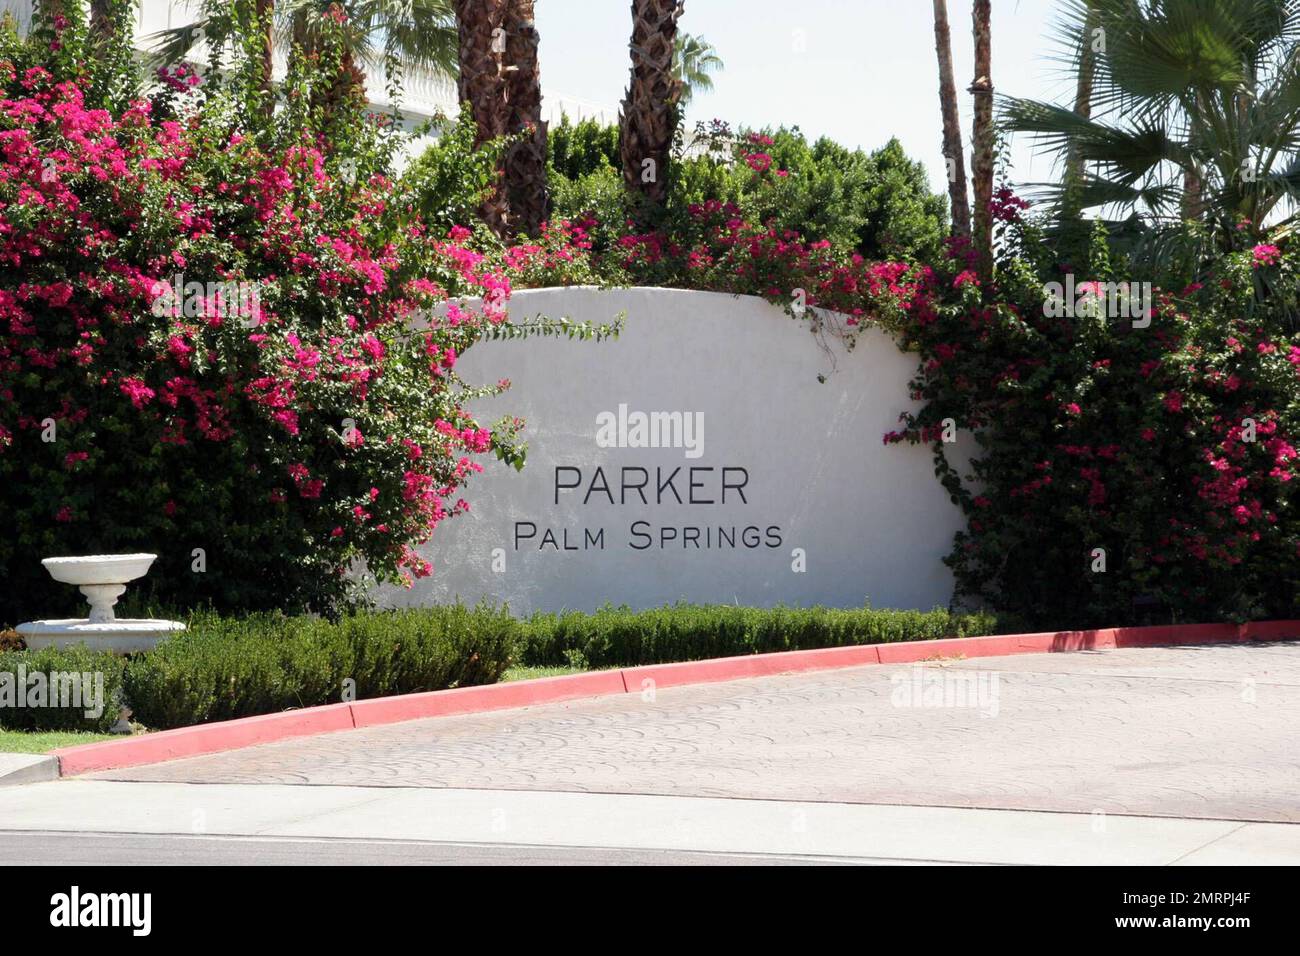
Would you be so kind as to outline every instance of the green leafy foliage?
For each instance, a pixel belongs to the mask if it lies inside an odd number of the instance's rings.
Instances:
[[[1300,31],[1300,3],[1295,0],[1186,0],[1139,3],[1129,0],[1066,0],[1053,35],[1072,91],[1088,89],[1088,102],[1062,104],[1012,97],[1003,103],[1002,124],[1009,130],[1033,135],[1043,150],[1056,155],[1063,179],[1040,190],[1060,216],[1049,231],[1077,235],[1079,212],[1091,209],[1107,214],[1138,211],[1146,228],[1192,219],[1204,223],[1220,252],[1240,251],[1260,241],[1266,230],[1282,222],[1294,223],[1300,173],[1295,157],[1300,127],[1300,73],[1296,68],[1296,38]]]
[[[796,234],[808,242],[829,242],[842,253],[855,252],[869,259],[928,259],[940,254],[945,225],[945,198],[930,191],[924,167],[906,156],[896,139],[872,152],[846,148],[825,137],[810,143],[797,127],[734,133],[725,123],[700,124],[682,143],[669,170],[670,190],[657,230],[670,239],[684,238],[694,209],[711,202],[735,207],[737,217],[775,230],[778,235]],[[616,247],[633,212],[624,193],[617,151],[617,128],[586,120],[573,125],[566,120],[551,130],[550,153],[551,187],[556,217],[581,223],[590,231],[597,254]]]
[[[520,663],[535,666],[573,665],[600,668],[865,644],[975,636],[995,633],[998,622],[990,614],[957,614],[938,609],[929,612],[892,610],[777,607],[770,609],[724,605],[699,606],[682,604],[641,611],[609,606],[592,613],[538,614],[527,620]]]
[[[678,605],[642,611],[607,606],[593,613],[537,614],[521,621],[502,607],[457,605],[351,614],[333,622],[319,617],[261,613],[230,618],[206,611],[190,615],[187,631],[167,639],[153,650],[126,658],[81,647],[64,650],[0,652],[0,683],[6,673],[92,672],[104,674],[105,712],[96,719],[86,719],[78,708],[0,708],[0,727],[28,730],[107,730],[116,721],[121,701],[133,708],[133,719],[152,731],[338,702],[496,683],[511,665],[599,668],[860,644],[976,636],[996,632],[998,621],[992,615],[888,610]]]
[[[617,170],[620,162],[618,127],[601,123],[593,118],[573,122],[565,114],[559,122],[548,129],[548,164],[552,171],[567,180],[575,181],[600,170]]]
[[[349,615],[336,622],[313,617],[262,614],[230,619],[204,613],[190,620],[190,629],[133,660],[127,669],[126,692],[136,719],[151,729],[161,729],[355,699],[428,691],[496,682],[509,665],[520,635],[520,624],[501,609],[454,606]]]
[[[712,199],[735,202],[746,220],[774,226],[778,233],[794,232],[811,242],[830,241],[835,247],[874,259],[928,260],[940,253],[945,223],[945,199],[931,192],[923,165],[907,157],[897,139],[870,153],[845,147],[825,137],[810,143],[797,127],[748,131],[735,135],[717,125],[698,130],[690,150],[703,150],[697,155],[686,154],[675,171],[679,184],[673,195],[681,206],[699,205]]]
[[[469,108],[465,105],[454,122],[444,117],[434,123],[439,132],[438,139],[413,160],[402,174],[403,183],[417,198],[415,209],[429,228],[441,236],[455,226],[467,226],[479,223],[479,205],[492,188],[507,141],[497,140],[475,147],[476,128]],[[481,241],[488,241],[488,231],[483,229]]]
[[[15,730],[84,731],[107,732],[118,720],[123,693],[125,659],[113,653],[91,651],[82,645],[65,649],[48,648],[38,651],[11,650],[0,653],[0,727]]]

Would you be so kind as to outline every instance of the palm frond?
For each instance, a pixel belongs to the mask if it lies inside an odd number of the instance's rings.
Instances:
[[[146,61],[150,68],[174,65],[192,56],[198,46],[214,37],[228,35],[233,25],[230,16],[212,13],[186,25],[156,32],[143,38],[146,46]]]
[[[454,8],[451,0],[362,0],[356,4],[355,17],[368,37],[378,38],[386,55],[399,58],[418,68],[429,69],[455,76],[458,69],[458,35]]]
[[[682,91],[679,102],[685,105],[695,91],[707,91],[713,89],[713,81],[710,74],[722,70],[723,62],[716,49],[701,36],[679,33],[675,40],[673,54],[673,72],[682,83]]]
[[[1110,232],[1114,249],[1125,254],[1129,268],[1137,275],[1148,276],[1158,284],[1177,289],[1175,282],[1184,283],[1204,278],[1206,265],[1212,259],[1215,248],[1213,238],[1205,229],[1189,228],[1183,223],[1159,223],[1154,225],[1131,218],[1126,222],[1112,225]]]
[[[1300,155],[1300,0],[1064,0],[1055,32],[1058,62],[1076,77],[1086,54],[1092,66],[1090,85],[1077,86],[1089,98],[1078,109],[1027,100],[1004,100],[1003,127],[1034,136],[1039,147],[1055,155],[1062,173],[1086,180],[1071,195],[1086,194],[1085,203],[1143,204],[1159,215],[1182,189],[1190,190],[1186,210],[1218,223],[1234,223],[1243,217],[1259,223],[1281,203],[1294,204],[1298,183],[1290,158]]]
[[[1059,183],[1020,184],[1026,195],[1034,201],[1057,209],[1064,208],[1069,190],[1069,198],[1077,209],[1083,210],[1113,208],[1123,210],[1135,210],[1143,207],[1161,216],[1168,215],[1177,208],[1178,190],[1173,184],[1150,181],[1134,185],[1093,175],[1089,175],[1069,186]]]
[[[1004,128],[1013,132],[1031,133],[1043,149],[1063,155],[1071,150],[1082,160],[1100,165],[1129,185],[1149,174],[1153,168],[1166,161],[1185,166],[1191,159],[1187,148],[1158,125],[1137,124],[1134,128],[1124,128],[1084,117],[1065,107],[1033,100],[1010,98],[1003,101],[1001,121]]]

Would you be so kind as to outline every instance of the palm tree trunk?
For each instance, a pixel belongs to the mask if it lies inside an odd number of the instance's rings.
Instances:
[[[630,43],[631,65],[629,88],[623,101],[620,120],[620,149],[625,185],[632,193],[640,195],[652,209],[661,206],[666,194],[667,182],[665,174],[674,135],[681,84],[673,72],[673,54],[678,20],[684,9],[683,0],[632,0],[633,29]]]
[[[1099,12],[1089,0],[1080,52],[1074,109],[1076,114],[1086,119],[1091,116],[1091,104],[1096,67],[1096,52],[1093,46],[1093,34],[1100,22]],[[1076,144],[1072,143],[1067,151],[1064,200],[1062,212],[1065,220],[1073,220],[1081,214],[1081,194],[1086,170],[1084,161]]]
[[[1184,220],[1200,220],[1204,214],[1203,191],[1203,181],[1198,167],[1194,164],[1184,167],[1183,173],[1183,190],[1181,204],[1181,213]]]
[[[322,101],[325,115],[332,119],[341,116],[350,100],[354,106],[364,105],[366,101],[366,75],[350,46],[345,46],[341,51],[338,70],[329,86],[325,89]],[[331,11],[341,8],[341,3],[331,4]]]
[[[264,114],[269,117],[273,114],[275,107],[275,99],[273,81],[274,59],[274,10],[275,0],[256,0],[257,27],[259,32],[261,90],[264,96],[262,107]]]
[[[110,13],[111,0],[92,0],[88,24],[88,30],[91,48],[98,54],[107,48],[113,33],[113,23]]]
[[[503,35],[507,0],[456,0],[459,67],[458,89],[460,102],[469,104],[476,124],[475,146],[504,135],[507,131],[509,113],[505,76],[502,69],[502,55],[497,38]],[[482,218],[497,235],[504,236],[508,230],[508,201],[499,184],[484,200],[481,209]]]
[[[945,0],[933,0],[935,38],[940,78],[940,93],[943,127],[943,139],[952,215],[952,235],[966,237],[970,236],[970,212],[967,193],[965,164],[951,52],[951,41]]]
[[[352,49],[344,47],[341,52],[338,70],[330,77],[328,85],[314,84],[310,96],[310,104],[313,109],[319,109],[330,123],[339,116],[348,100],[359,99],[364,104],[366,79],[365,73],[356,60]],[[318,35],[309,33],[306,15],[300,8],[294,15],[291,25],[291,33],[294,45],[300,47],[304,56],[310,60],[319,58],[323,52],[321,39]],[[270,48],[262,47],[263,71],[272,44]],[[342,5],[336,0],[329,8],[331,12]]]
[[[112,0],[92,0],[89,11],[86,49],[87,57],[100,64],[106,60],[113,40],[114,26],[111,8]]]
[[[1183,168],[1183,187],[1181,201],[1181,215],[1184,220],[1197,221],[1203,218],[1205,212],[1203,175],[1201,166],[1196,157],[1204,118],[1211,115],[1210,105],[1202,92],[1198,91],[1193,94],[1194,111],[1189,109],[1189,114],[1198,117],[1202,122],[1190,122],[1187,137],[1188,151],[1191,155],[1187,164]]]
[[[978,255],[978,271],[986,285],[991,281],[993,272],[992,226],[991,207],[994,169],[993,86],[991,78],[991,0],[973,0],[973,29],[975,45],[975,79],[970,88],[975,100],[973,135],[974,148],[972,165],[974,202],[973,229],[975,249]]]
[[[523,140],[512,147],[505,160],[505,175],[511,224],[517,231],[536,237],[549,214],[549,195],[546,166],[547,125],[541,119],[542,100],[538,54],[539,40],[534,17],[535,0],[509,0],[505,23],[506,35],[505,72],[509,110],[508,131],[512,134],[528,133]]]

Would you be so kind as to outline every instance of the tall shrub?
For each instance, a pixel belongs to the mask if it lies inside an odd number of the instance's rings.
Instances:
[[[486,452],[514,460],[513,423],[489,429],[465,412],[465,399],[498,390],[466,387],[456,376],[456,358],[503,319],[511,285],[505,273],[463,244],[469,233],[431,231],[418,214],[418,196],[390,172],[401,137],[389,121],[354,110],[344,123],[313,108],[311,90],[331,80],[296,60],[285,85],[286,108],[270,120],[252,106],[234,70],[228,87],[184,66],[164,71],[155,89],[117,113],[88,105],[85,66],[10,33],[0,38],[0,490],[0,622],[65,609],[71,595],[50,585],[38,559],[53,554],[155,550],[161,558],[146,582],[159,599],[179,605],[331,610],[348,597],[347,570],[362,561],[374,577],[395,581],[431,571],[414,550],[444,520],[468,508],[459,491]]]
[[[962,593],[1047,627],[1296,616],[1300,609],[1300,517],[1295,506],[1300,474],[1300,342],[1281,319],[1294,305],[1300,257],[1267,243],[1213,262],[1205,280],[1174,290],[1151,289],[1151,309],[1117,311],[1109,299],[1124,271],[1113,266],[1102,234],[1064,302],[1023,259],[1005,262],[997,301],[985,304],[973,273],[958,265],[927,280],[889,322],[904,343],[920,352],[922,365],[912,387],[925,404],[884,440],[932,443],[939,475],[969,519],[949,558]],[[975,435],[978,449],[968,467],[942,437],[953,429]],[[1042,242],[1041,231],[1012,221],[1017,246],[1031,249]],[[999,213],[1015,221],[1020,213],[1003,205]]]

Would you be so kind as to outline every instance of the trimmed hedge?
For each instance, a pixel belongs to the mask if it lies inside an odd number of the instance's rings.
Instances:
[[[956,614],[939,608],[928,612],[895,610],[776,607],[769,609],[723,605],[702,606],[682,604],[644,611],[608,606],[592,613],[537,614],[527,621],[525,643],[521,651],[521,662],[531,665],[569,665],[596,668],[670,662],[805,649],[983,635],[996,632],[997,618],[986,613]]]
[[[0,651],[0,727],[13,730],[73,731],[107,732],[117,721],[121,707],[125,659],[111,652],[89,650],[84,645],[65,649],[48,648],[37,651]],[[69,678],[79,674],[80,689],[75,692]],[[99,710],[99,714],[85,715],[92,710]],[[65,701],[69,706],[51,706]],[[42,675],[36,682],[32,677]]]
[[[86,719],[80,709],[0,706],[0,726],[28,730],[107,730],[115,721],[123,698],[138,721],[150,729],[165,729],[336,702],[494,683],[512,663],[600,668],[857,644],[993,634],[998,621],[990,615],[888,610],[679,605],[644,611],[608,606],[593,613],[537,614],[523,621],[512,617],[506,608],[456,606],[360,613],[333,622],[316,617],[261,613],[233,619],[206,612],[191,617],[188,630],[160,644],[154,651],[126,658],[81,647],[63,651],[0,651],[0,681],[24,664],[27,672],[102,672],[106,707],[98,718]]]
[[[337,702],[347,694],[359,698],[412,693],[496,682],[509,665],[520,640],[521,625],[503,608],[453,606],[356,614],[334,623],[320,618],[261,614],[235,619],[203,614],[192,619],[189,630],[130,662],[125,690],[137,720],[150,728],[161,729]]]

